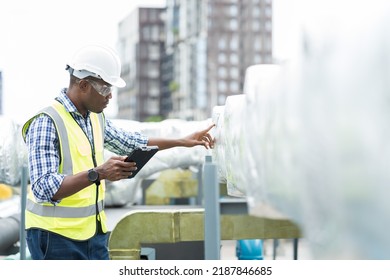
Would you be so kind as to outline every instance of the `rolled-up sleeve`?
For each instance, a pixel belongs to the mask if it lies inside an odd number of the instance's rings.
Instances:
[[[126,155],[132,151],[136,147],[142,146],[146,146],[148,142],[148,137],[138,132],[130,132],[125,130],[121,128],[115,127],[110,120],[106,120],[105,135],[105,148],[110,151],[119,155]]]

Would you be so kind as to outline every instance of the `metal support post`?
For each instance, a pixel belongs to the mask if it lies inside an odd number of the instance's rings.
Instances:
[[[28,175],[27,166],[23,165],[22,169],[21,184],[21,196],[20,194],[21,200],[21,212],[19,240],[20,240],[20,260],[25,260],[26,258],[26,248],[25,227],[25,211],[26,207],[27,189],[27,179]]]
[[[198,186],[198,190],[196,198],[196,205],[203,205],[203,172],[201,164],[198,168],[197,176]]]
[[[294,238],[293,241],[293,258],[294,260],[298,260],[298,244],[299,240],[298,238]]]
[[[217,166],[212,161],[212,156],[206,156],[205,161],[203,172],[204,204],[205,211],[204,218],[204,235],[205,257],[206,260],[220,260],[220,242],[221,238],[220,227],[220,219],[219,188],[219,181],[218,177]]]

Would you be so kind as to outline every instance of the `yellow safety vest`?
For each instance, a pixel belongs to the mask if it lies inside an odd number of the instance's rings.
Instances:
[[[103,232],[107,232],[106,221],[106,216],[104,210],[105,184],[103,179],[98,187],[93,184],[72,195],[61,200],[59,204],[55,205],[48,203],[38,203],[30,190],[27,198],[26,211],[26,229],[33,228],[38,228],[50,231],[75,240],[86,240],[94,236],[97,231],[97,220],[101,223]],[[71,175],[94,168],[93,155],[93,149],[86,135],[70,114],[60,102],[56,101],[52,105],[44,109],[24,124],[22,131],[23,137],[25,140],[27,130],[34,118],[43,113],[48,115],[53,121],[55,125],[59,139],[60,152],[61,160],[58,172],[65,175]],[[104,162],[104,118],[103,114],[90,113],[92,126],[96,164],[99,165]]]

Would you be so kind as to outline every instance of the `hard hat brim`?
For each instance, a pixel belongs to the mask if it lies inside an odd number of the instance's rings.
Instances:
[[[88,77],[92,77],[103,80],[111,85],[116,86],[114,87],[122,88],[126,86],[126,83],[122,78],[118,77],[102,77],[92,72],[86,70],[80,69],[82,70],[75,69],[67,65],[67,69],[69,70],[70,74],[80,79],[83,79]]]
[[[122,88],[126,86],[126,82],[121,78],[114,78],[109,81],[104,79],[103,80],[112,85],[119,88]]]

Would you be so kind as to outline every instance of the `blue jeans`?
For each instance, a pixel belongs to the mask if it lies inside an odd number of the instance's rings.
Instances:
[[[38,229],[28,229],[26,232],[26,237],[27,243],[32,259],[37,260],[108,260],[109,258],[107,242],[108,240],[108,234],[98,234],[85,241],[77,241],[69,239],[57,234]]]

